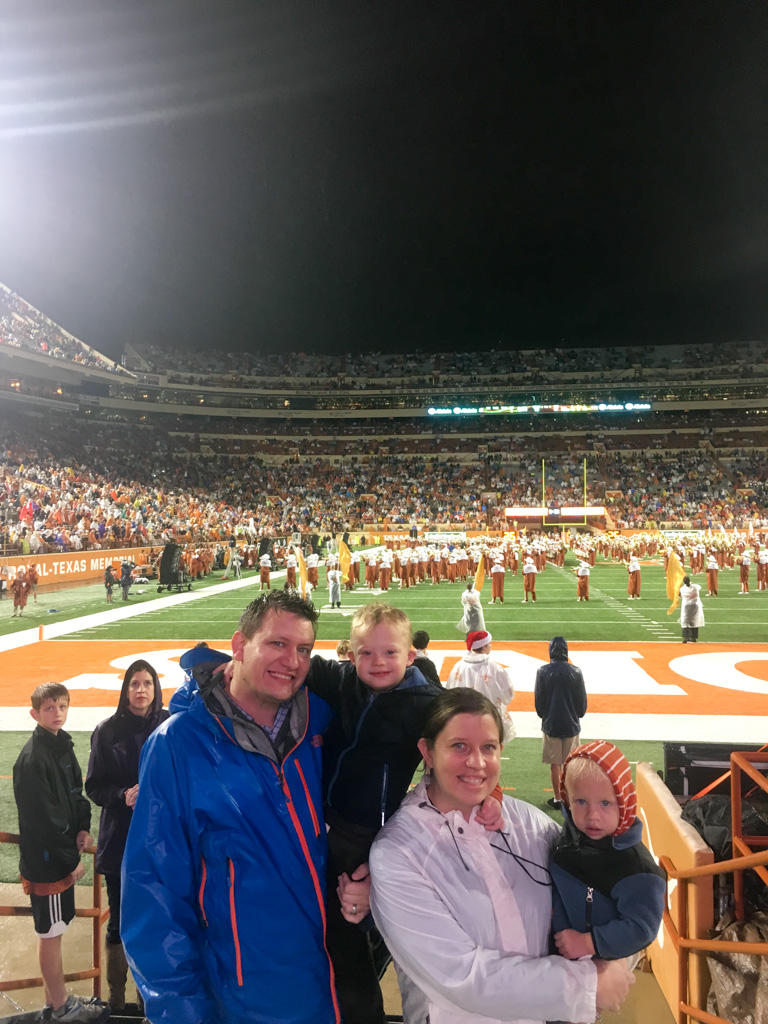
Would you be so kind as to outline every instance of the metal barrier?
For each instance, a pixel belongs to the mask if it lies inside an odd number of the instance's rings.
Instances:
[[[108,917],[108,910],[102,911],[102,898],[101,875],[94,873],[92,888],[94,905],[90,908],[75,909],[76,917],[92,918],[93,941],[92,939],[93,963],[91,969],[67,973],[64,977],[65,982],[70,982],[93,979],[93,996],[101,997],[102,954],[101,945],[101,927]],[[44,986],[42,977],[0,981],[0,993]],[[31,906],[1,905],[0,917],[31,916]],[[19,835],[0,831],[0,843],[19,844]],[[94,854],[95,848],[83,852]]]
[[[749,942],[692,939],[687,936],[688,883],[691,879],[729,873],[734,873],[735,914],[738,920],[744,920],[743,875],[745,870],[753,870],[768,885],[768,850],[752,854],[751,846],[768,847],[768,837],[744,836],[742,832],[742,772],[755,782],[756,786],[768,792],[768,780],[749,763],[756,761],[768,764],[768,753],[747,752],[731,752],[732,842],[734,857],[730,860],[678,872],[669,858],[662,855],[659,859],[669,878],[676,880],[675,905],[679,926],[676,926],[667,904],[664,911],[663,919],[678,956],[678,998],[677,1021],[681,1024],[691,1020],[708,1024],[731,1024],[727,1020],[688,1003],[689,954],[728,952],[768,956],[768,942],[753,943]]]

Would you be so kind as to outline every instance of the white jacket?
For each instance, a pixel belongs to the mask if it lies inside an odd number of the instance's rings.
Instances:
[[[430,803],[423,779],[377,836],[369,856],[372,880],[371,902],[374,918],[397,964],[405,1024],[502,1024],[539,1024],[546,1020],[594,1021],[596,1012],[597,971],[591,959],[574,961],[547,955],[551,913],[551,890],[547,870],[550,847],[561,830],[545,813],[524,802],[504,797],[504,835],[488,832],[473,819],[468,824],[459,811],[442,814]],[[528,862],[522,863],[509,853],[504,838],[512,852]]]
[[[516,734],[507,706],[514,697],[514,689],[507,669],[496,662],[487,654],[470,651],[454,666],[445,685],[447,689],[458,687],[469,687],[482,693],[498,707],[504,721],[505,733],[503,742],[508,742],[514,738]]]

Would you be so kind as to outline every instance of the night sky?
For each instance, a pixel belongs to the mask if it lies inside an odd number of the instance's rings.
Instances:
[[[113,356],[130,340],[260,351],[398,351],[768,338],[768,2],[739,0],[582,0],[475,0],[199,3],[50,1],[46,6],[23,1],[3,13],[0,77],[0,279],[88,343]]]

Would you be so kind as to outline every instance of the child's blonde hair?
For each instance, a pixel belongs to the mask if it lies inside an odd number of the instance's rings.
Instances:
[[[337,657],[341,660],[348,660],[348,655],[351,649],[351,644],[349,640],[342,640],[337,643],[336,649]]]
[[[594,761],[586,757],[577,757],[568,763],[565,771],[563,780],[566,790],[570,796],[569,788],[584,779],[595,780],[602,778],[608,779],[609,777],[606,771],[602,768]]]
[[[402,633],[403,638],[409,649],[411,645],[411,633],[412,629],[410,620],[401,610],[385,602],[377,601],[360,607],[355,613],[351,621],[350,640],[352,647],[363,641],[369,632],[381,623],[386,623]]]

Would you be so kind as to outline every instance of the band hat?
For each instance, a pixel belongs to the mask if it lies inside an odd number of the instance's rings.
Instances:
[[[605,772],[610,781],[616,796],[619,812],[619,824],[613,835],[618,836],[628,831],[634,823],[637,813],[637,799],[635,787],[632,781],[629,762],[620,750],[608,741],[599,740],[578,746],[570,753],[563,766],[561,774],[561,798],[567,808],[569,804],[566,785],[567,766],[575,759],[581,757],[591,759]]]
[[[492,642],[492,635],[486,631],[481,630],[471,632],[467,635],[466,644],[468,651],[478,650],[486,646]]]

